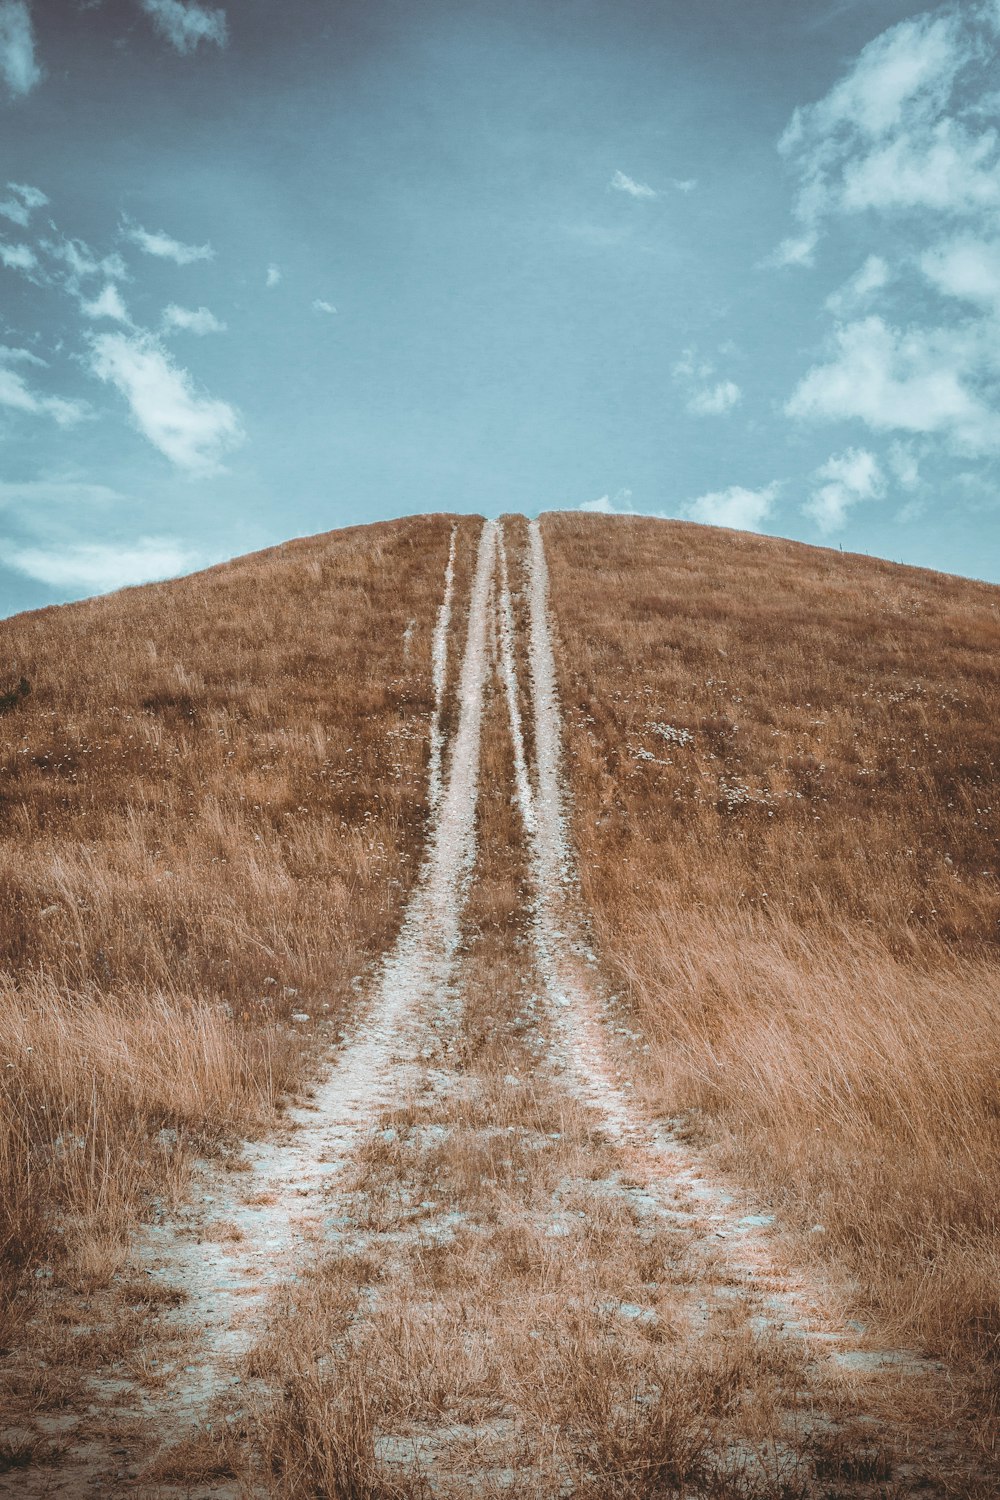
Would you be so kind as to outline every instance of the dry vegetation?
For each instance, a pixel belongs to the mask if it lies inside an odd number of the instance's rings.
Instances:
[[[857,1304],[888,1333],[954,1359],[979,1358],[989,1387],[1000,1335],[996,1206],[1000,1199],[997,788],[996,735],[1000,589],[859,557],[677,523],[556,515],[545,520],[577,841],[584,893],[609,977],[622,998],[622,1030],[649,1046],[632,1057],[655,1108],[678,1116],[691,1137],[713,1144],[728,1168],[763,1191],[806,1236],[803,1247],[850,1271]]]
[[[246,1425],[221,1442],[233,1469],[248,1485],[263,1479],[282,1500],[412,1500],[501,1496],[537,1500],[565,1493],[591,1500],[703,1495],[746,1500],[793,1500],[838,1485],[892,1478],[899,1457],[888,1429],[877,1434],[858,1420],[856,1382],[824,1385],[804,1346],[759,1323],[762,1304],[715,1262],[706,1224],[661,1218],[559,1072],[524,915],[532,894],[525,867],[502,690],[494,677],[484,727],[478,863],[467,910],[455,989],[462,997],[447,1015],[425,1015],[419,1049],[425,1074],[411,1097],[378,1121],[341,1196],[347,1230],[327,1260],[293,1287],[249,1363],[248,1375],[268,1382]]]
[[[451,526],[443,518],[332,533],[234,562],[187,579],[0,622],[0,655],[7,678],[0,720],[0,1270],[11,1340],[39,1274],[80,1290],[102,1284],[121,1263],[131,1227],[157,1194],[178,1193],[192,1158],[262,1126],[308,1072],[316,1040],[343,1023],[359,976],[390,942],[419,857],[426,818],[424,779],[430,699],[429,649]]]

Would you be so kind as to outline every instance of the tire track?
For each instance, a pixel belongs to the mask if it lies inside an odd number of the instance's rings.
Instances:
[[[442,736],[441,721],[447,674],[447,643],[452,611],[457,527],[452,526],[445,576],[444,593],[435,624],[432,643],[432,682],[434,702],[430,731],[430,750],[428,780],[428,800],[432,813],[438,808],[442,793]]]

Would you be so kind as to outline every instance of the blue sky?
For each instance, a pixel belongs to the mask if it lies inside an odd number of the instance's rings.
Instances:
[[[923,9],[893,1],[553,0],[553,4],[298,0],[0,0],[0,104],[3,146],[0,228],[0,614],[166,575],[305,533],[414,512],[587,508],[656,514],[740,526],[1000,581],[1000,144],[1000,1]]]

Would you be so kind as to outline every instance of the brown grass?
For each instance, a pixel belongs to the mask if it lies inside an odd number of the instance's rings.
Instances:
[[[358,977],[390,942],[419,857],[425,823],[424,782],[430,699],[429,640],[440,597],[450,522],[431,518],[328,534],[239,560],[187,579],[0,621],[0,656],[12,690],[25,681],[0,721],[0,1054],[0,1280],[42,1260],[73,1285],[99,1283],[117,1268],[130,1227],[154,1194],[179,1191],[190,1156],[264,1125],[283,1096],[302,1084],[319,1039],[337,1031],[352,1003]]]
[[[780,1206],[830,1264],[850,1270],[859,1304],[893,1334],[950,1356],[990,1356],[998,1344],[996,1203],[1000,1200],[1000,1037],[996,949],[1000,911],[996,834],[996,728],[1000,590],[983,585],[858,557],[678,523],[552,515],[544,527],[561,648],[558,656],[583,889],[608,972],[649,1051],[632,1056],[653,1100]]]
[[[699,1495],[778,1500],[832,1493],[826,1481],[896,1475],[891,1423],[876,1440],[858,1417],[858,1391],[850,1383],[828,1390],[800,1344],[753,1325],[764,1304],[746,1288],[736,1297],[713,1257],[707,1224],[678,1229],[649,1215],[617,1152],[594,1131],[594,1119],[550,1064],[553,1048],[544,1007],[530,1003],[539,986],[525,923],[527,884],[502,697],[495,680],[485,713],[478,863],[469,898],[456,988],[464,1002],[433,1053],[434,1027],[426,1027],[428,1076],[412,1097],[377,1120],[340,1202],[347,1232],[327,1260],[293,1286],[249,1363],[248,1375],[265,1382],[241,1448],[240,1477],[288,1500],[508,1496],[537,1500],[563,1493],[596,1500]]]

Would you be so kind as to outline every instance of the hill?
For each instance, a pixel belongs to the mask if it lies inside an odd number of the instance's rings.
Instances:
[[[3,1258],[6,1428],[0,1458],[20,1494],[404,1496],[513,1492],[529,1496],[994,1494],[994,1402],[998,870],[991,800],[1000,590],[861,558],[679,523],[556,513],[537,523],[427,517],[310,538],[185,579],[3,621],[0,738],[1,1045],[0,1248]]]

